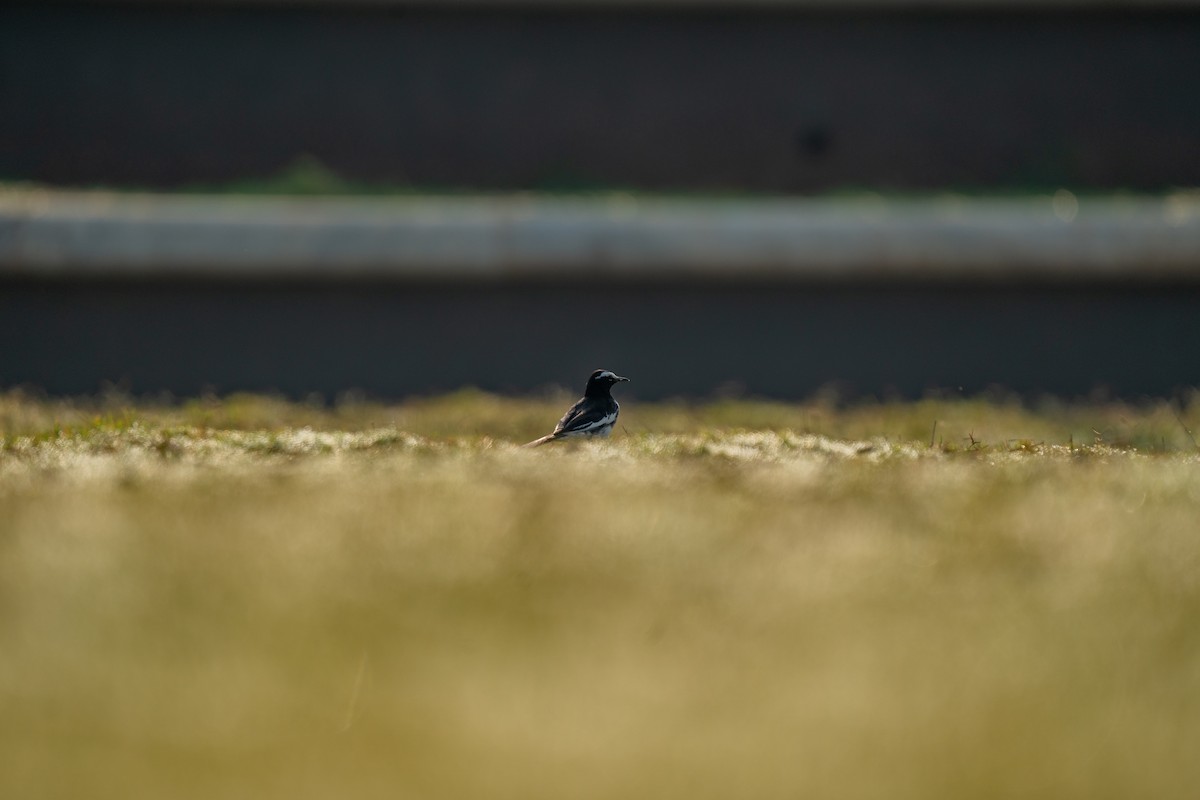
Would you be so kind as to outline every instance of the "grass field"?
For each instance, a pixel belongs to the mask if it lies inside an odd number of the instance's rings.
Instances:
[[[509,400],[468,393],[393,406],[351,401],[329,409],[252,396],[156,404],[117,398],[59,402],[9,392],[0,396],[0,790],[3,798],[1067,798],[1193,798],[1200,774],[1200,516],[1200,403],[1026,407],[999,400],[872,404],[626,404],[612,440],[524,450],[515,445],[550,429],[565,399]]]

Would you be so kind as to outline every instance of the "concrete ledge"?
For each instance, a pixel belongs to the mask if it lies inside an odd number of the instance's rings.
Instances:
[[[760,279],[773,281],[868,282],[879,281],[1200,283],[1200,192],[1182,192],[1158,198],[1132,197],[1079,198],[1067,192],[1028,199],[967,199],[959,197],[891,200],[875,196],[835,199],[669,199],[614,195],[560,198],[542,196],[358,198],[284,198],[88,193],[11,189],[0,192],[0,278],[107,279],[280,279],[436,281],[520,279],[593,283]]]

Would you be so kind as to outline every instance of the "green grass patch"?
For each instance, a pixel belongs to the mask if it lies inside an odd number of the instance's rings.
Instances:
[[[979,400],[857,405],[738,402],[645,405],[627,400],[612,440],[523,449],[517,445],[550,429],[568,398],[504,399],[472,392],[393,405],[349,399],[331,407],[253,396],[154,403],[121,397],[52,400],[8,392],[0,403],[0,797],[365,798],[926,798],[930,797],[1191,798],[1200,773],[1190,744],[1200,738],[1200,461],[1191,434],[1200,411],[1194,403],[1074,406]]]
[[[402,179],[374,180],[351,177],[310,154],[302,154],[273,172],[218,182],[191,182],[171,187],[153,187],[135,184],[65,185],[22,180],[16,175],[0,176],[0,191],[20,192],[50,189],[141,193],[158,191],[173,194],[209,194],[238,196],[367,197],[524,195],[530,193],[550,197],[630,197],[650,199],[743,200],[789,197],[798,195],[730,188],[651,190],[611,182],[602,175],[590,174],[566,166],[550,167],[528,185],[488,190],[466,184],[415,184]],[[1044,198],[1072,186],[1063,176],[1033,172],[1003,184],[946,186],[933,190],[917,191],[882,185],[846,185],[803,196],[875,205],[884,200],[899,203],[937,199],[1019,199]],[[1072,193],[1081,199],[1159,197],[1194,198],[1196,188],[1164,185],[1136,191],[1123,186],[1100,190],[1078,189]]]

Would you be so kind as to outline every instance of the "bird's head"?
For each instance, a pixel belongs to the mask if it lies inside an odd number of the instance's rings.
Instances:
[[[602,393],[606,392],[615,384],[619,382],[628,382],[628,378],[617,375],[609,370],[597,369],[590,376],[586,387],[585,394]]]

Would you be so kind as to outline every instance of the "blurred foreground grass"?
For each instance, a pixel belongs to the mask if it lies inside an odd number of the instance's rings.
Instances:
[[[349,401],[330,409],[250,396],[157,405],[124,400],[48,401],[7,393],[0,408],[0,797],[179,798],[666,798],[1193,797],[1200,768],[1200,460],[1192,436],[1200,405],[1070,406],[958,401],[843,407],[729,402],[701,406],[624,404],[621,429],[611,441],[525,450],[513,446],[552,427],[564,398],[519,402],[470,393],[394,406]]]

